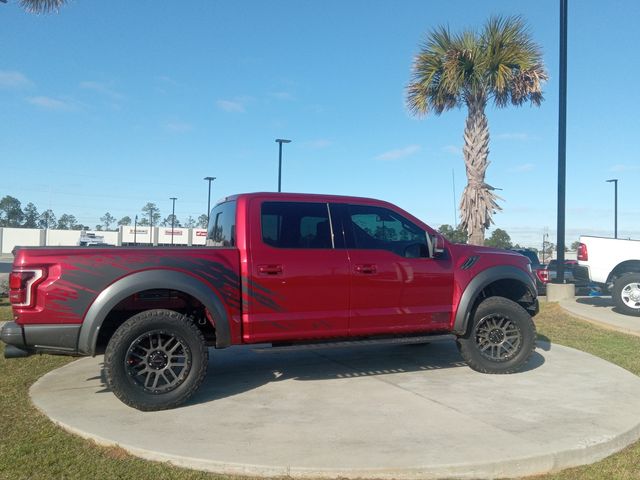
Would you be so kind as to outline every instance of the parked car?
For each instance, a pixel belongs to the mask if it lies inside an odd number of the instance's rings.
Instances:
[[[10,278],[10,298],[15,318],[0,331],[0,339],[6,343],[5,357],[18,357],[40,352],[73,355],[94,355],[105,348],[104,374],[107,386],[122,402],[141,410],[161,410],[181,405],[198,389],[206,374],[210,346],[217,348],[268,342],[275,347],[300,343],[321,345],[341,340],[343,346],[358,340],[412,341],[442,337],[455,339],[464,360],[472,368],[483,373],[512,373],[529,359],[535,347],[535,327],[531,317],[538,312],[538,300],[528,259],[507,250],[449,243],[435,230],[396,206],[379,200],[337,196],[269,193],[230,196],[212,209],[206,248],[18,248]]]
[[[564,261],[564,279],[565,283],[574,283],[576,290],[576,294],[585,294],[589,292],[591,283],[589,280],[582,278],[577,278],[575,274],[575,270],[578,265],[578,261],[576,260],[569,259]],[[553,283],[557,277],[557,259],[552,259],[547,266],[547,270],[549,271],[549,283]]]
[[[535,275],[536,285],[538,295],[546,295],[546,288],[548,283],[552,283],[557,277],[557,259],[553,259],[546,265],[541,263],[536,250],[526,249],[513,249],[511,250],[525,256],[530,260],[532,270]],[[582,279],[576,279],[574,275],[574,270],[578,265],[577,260],[565,260],[565,268],[564,275],[565,283],[575,283],[577,294],[588,294],[590,290],[590,281]]]
[[[575,284],[576,294],[581,295],[586,295],[592,290],[591,283],[588,279],[580,278],[576,278],[574,271],[578,265],[577,260],[564,260],[564,283]],[[537,278],[542,282],[542,286],[538,285],[538,291],[539,295],[546,295],[546,284],[553,283],[557,278],[557,259],[551,259],[548,265],[543,265],[535,271]]]
[[[628,315],[640,316],[640,241],[607,238],[590,236],[581,236],[578,251],[578,258],[579,266],[575,268],[575,276],[584,281],[594,282],[601,287],[604,292],[611,294],[613,302],[619,311]]]

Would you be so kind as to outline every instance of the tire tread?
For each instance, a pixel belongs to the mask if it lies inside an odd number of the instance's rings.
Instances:
[[[141,312],[135,315],[121,325],[110,339],[105,352],[104,363],[104,373],[107,386],[122,402],[140,411],[153,411],[171,409],[181,405],[189,399],[199,388],[207,374],[208,352],[205,339],[199,328],[183,314],[171,310],[155,309]],[[171,393],[180,390],[179,394],[174,394],[171,401],[159,402],[150,402],[143,399],[149,395],[142,392],[133,396],[124,387],[118,378],[117,363],[117,350],[126,340],[134,329],[138,329],[141,325],[148,324],[151,329],[154,324],[167,320],[186,328],[197,339],[195,346],[199,349],[198,353],[202,359],[202,365],[192,365],[192,369],[196,369],[197,373],[196,377],[185,382],[188,386],[182,389],[180,387]],[[196,356],[196,351],[191,355]],[[193,349],[193,345],[188,346]]]
[[[624,304],[621,298],[621,294],[624,287],[629,283],[640,283],[640,273],[634,272],[627,272],[616,279],[614,286],[611,292],[614,304],[621,313],[632,316],[640,316],[640,309],[634,309]]]
[[[464,336],[458,338],[457,343],[458,349],[461,355],[470,368],[481,373],[492,374],[511,374],[517,372],[529,361],[535,350],[536,328],[529,314],[520,305],[513,301],[503,297],[488,297],[479,304],[474,313],[471,321]],[[530,332],[523,332],[523,341],[526,341],[527,334],[531,336],[530,346],[526,352],[522,352],[517,355],[522,358],[511,366],[503,366],[511,362],[511,359],[503,364],[489,361],[476,355],[475,339],[471,338],[475,323],[478,321],[478,311],[482,309],[506,309],[523,316],[529,321],[524,320],[525,325],[519,328],[528,328]]]

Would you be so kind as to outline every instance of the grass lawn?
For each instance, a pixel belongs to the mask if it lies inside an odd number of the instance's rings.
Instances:
[[[44,355],[6,361],[2,356],[4,347],[0,346],[0,479],[83,479],[90,478],[113,479],[143,478],[164,479],[196,479],[231,478],[218,475],[196,472],[138,459],[117,448],[104,448],[69,434],[54,425],[31,405],[28,395],[28,387],[43,374],[70,361],[70,358]],[[571,317],[563,313],[557,305],[545,305],[536,320],[540,338],[589,352],[621,366],[640,376],[640,338],[606,330]],[[640,479],[640,441],[623,451],[593,465],[566,470],[556,474],[531,477],[537,480],[600,479]],[[0,299],[0,321],[9,320],[11,316],[6,299]]]
[[[12,315],[11,314],[11,310],[9,306],[8,298],[6,297],[1,297],[0,295],[0,322],[8,321],[11,320]]]

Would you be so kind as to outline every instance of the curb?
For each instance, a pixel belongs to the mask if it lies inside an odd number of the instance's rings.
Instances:
[[[607,322],[590,317],[587,316],[582,313],[573,310],[565,305],[561,302],[556,302],[564,312],[579,319],[608,330],[633,336],[640,337],[640,332],[619,327],[618,327]]]

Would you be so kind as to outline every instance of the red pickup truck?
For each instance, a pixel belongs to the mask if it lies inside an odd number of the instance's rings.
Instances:
[[[38,353],[93,355],[104,351],[104,372],[108,386],[124,403],[141,410],[157,410],[175,407],[186,401],[198,388],[206,374],[210,346],[224,348],[234,345],[269,343],[275,346],[380,340],[407,341],[454,333],[461,355],[472,369],[488,373],[509,373],[517,370],[530,358],[535,346],[535,328],[531,317],[539,311],[536,290],[528,259],[514,252],[450,243],[421,221],[397,207],[379,200],[327,195],[258,193],[230,196],[212,209],[206,247],[178,248],[17,248],[9,288],[15,321],[6,323],[0,333],[8,359]]]

